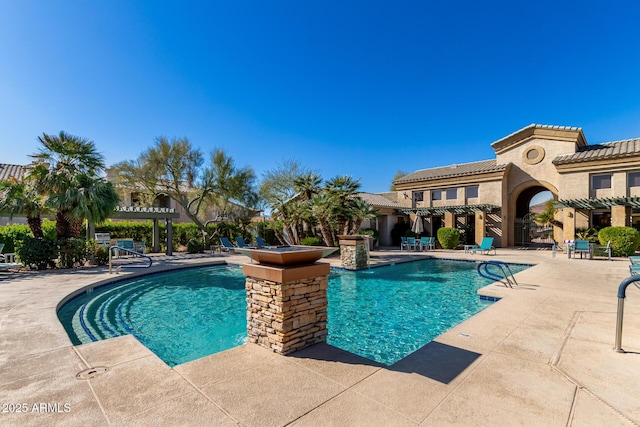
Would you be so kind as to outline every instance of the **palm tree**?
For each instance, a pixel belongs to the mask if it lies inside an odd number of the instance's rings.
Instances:
[[[370,205],[369,203],[358,197],[355,197],[350,200],[349,212],[349,221],[351,225],[349,230],[349,234],[356,234],[360,228],[364,220],[376,218],[378,216],[379,212]]]
[[[119,201],[118,195],[112,185],[99,177],[105,166],[103,158],[97,151],[93,141],[68,134],[62,131],[57,136],[44,134],[38,138],[43,146],[38,154],[31,155],[37,161],[28,168],[37,192],[47,197],[46,204],[56,210],[56,232],[58,239],[80,236],[83,219],[88,219],[94,222],[101,222],[111,214]]]
[[[355,180],[349,176],[338,176],[333,178],[325,183],[325,191],[329,197],[333,198],[335,202],[335,214],[334,218],[337,224],[337,228],[334,231],[334,236],[337,241],[337,233],[347,234],[348,230],[347,228],[349,216],[349,202],[355,197],[360,186],[359,178]]]
[[[330,246],[335,246],[336,241],[334,237],[335,234],[332,222],[337,208],[337,199],[334,198],[326,192],[322,192],[315,196],[309,203],[309,208],[312,215],[317,219],[325,245]]]
[[[42,198],[35,190],[31,182],[26,178],[20,181],[13,177],[7,180],[0,181],[0,193],[3,197],[0,198],[0,212],[6,212],[11,220],[14,215],[23,215],[27,217],[27,222],[34,237],[41,238],[43,236],[41,215],[45,212],[44,202]]]

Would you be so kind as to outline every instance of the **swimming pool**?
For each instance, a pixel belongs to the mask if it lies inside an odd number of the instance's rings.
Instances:
[[[192,268],[126,280],[85,293],[65,303],[58,312],[58,317],[75,345],[131,333],[169,365],[173,366],[246,343],[246,297],[244,287],[245,278],[240,269],[230,265]],[[478,298],[477,290],[491,282],[476,275],[476,262],[465,262],[430,259],[355,272],[342,270],[333,271],[329,277],[327,326],[329,344],[378,362],[389,365],[411,353],[452,327],[477,313],[493,302]],[[527,266],[512,266],[514,272],[523,270]]]

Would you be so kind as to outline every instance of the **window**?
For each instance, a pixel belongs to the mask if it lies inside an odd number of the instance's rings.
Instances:
[[[629,173],[628,174],[628,187],[640,187],[640,172],[631,172]]]
[[[611,174],[603,174],[601,175],[593,175],[592,178],[592,188],[593,190],[604,189],[610,189],[611,187]]]
[[[469,186],[471,187],[466,187],[466,197],[467,199],[472,198],[478,198],[479,192],[479,187],[477,186]]]
[[[413,193],[414,201],[417,202],[422,202],[423,200],[423,192],[421,191],[419,192],[415,192]]]
[[[446,192],[446,199],[449,200],[453,200],[457,199],[457,189],[455,188],[451,188],[453,189],[447,189]]]
[[[442,200],[442,191],[440,190],[432,190],[431,193],[431,199],[434,200]]]

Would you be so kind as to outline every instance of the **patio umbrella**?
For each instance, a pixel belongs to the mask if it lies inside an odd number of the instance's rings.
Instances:
[[[413,225],[411,229],[413,232],[419,235],[420,234],[424,231],[422,219],[419,215],[417,215]]]

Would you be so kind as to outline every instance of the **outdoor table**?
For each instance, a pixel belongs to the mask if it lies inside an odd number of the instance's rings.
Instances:
[[[471,250],[471,249],[475,247],[477,245],[464,245],[464,250],[465,254],[469,253]]]

